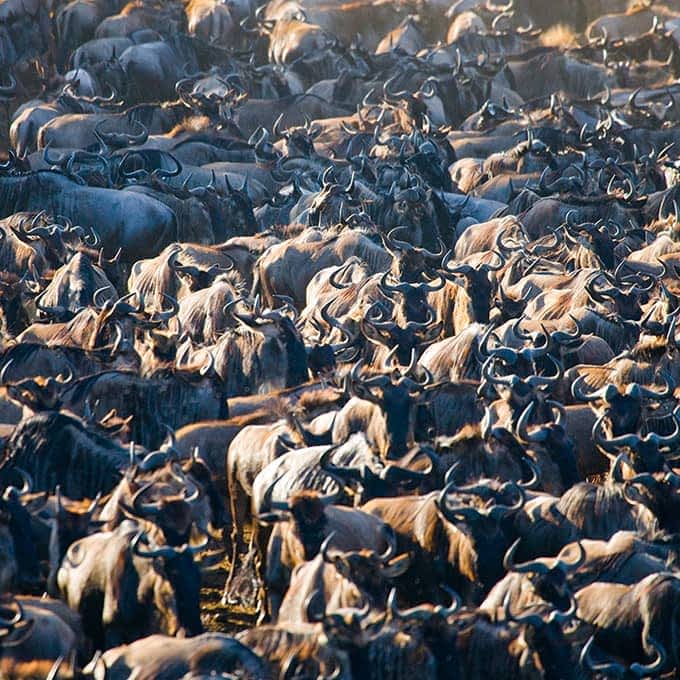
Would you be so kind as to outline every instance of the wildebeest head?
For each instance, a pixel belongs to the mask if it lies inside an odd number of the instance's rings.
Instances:
[[[5,524],[11,536],[16,562],[18,568],[16,573],[17,585],[31,592],[37,591],[41,586],[41,570],[33,537],[31,513],[36,512],[43,507],[47,499],[47,494],[35,496],[31,493],[32,481],[29,475],[19,469],[15,468],[23,480],[21,488],[11,485],[6,486],[0,499],[0,524]]]
[[[567,580],[569,572],[575,571],[584,563],[586,556],[585,550],[581,544],[577,542],[578,552],[575,560],[568,562],[557,558],[551,566],[548,560],[540,559],[520,564],[514,564],[514,557],[521,542],[521,538],[514,542],[505,555],[503,565],[507,572],[526,574],[537,594],[544,600],[554,606],[556,610],[552,615],[551,620],[562,621],[575,613],[576,606],[574,597]]]
[[[241,187],[237,189],[231,185],[228,175],[224,174],[224,181],[225,191],[216,186],[214,172],[208,184],[187,189],[186,196],[191,196],[200,200],[209,213],[215,239],[219,242],[224,241],[233,236],[254,234],[257,230],[257,225],[254,214],[252,201],[248,192],[248,179],[245,178]]]
[[[308,357],[302,337],[289,313],[292,309],[294,318],[297,313],[290,303],[285,303],[283,307],[275,310],[269,309],[262,310],[259,305],[259,298],[255,298],[252,313],[232,312],[233,316],[247,326],[262,333],[268,324],[278,334],[285,349],[288,363],[286,369],[286,387],[293,387],[306,381],[308,374]]]
[[[413,442],[413,436],[417,402],[423,390],[432,380],[428,373],[421,383],[407,376],[415,366],[415,354],[412,354],[411,362],[402,375],[396,370],[397,376],[381,374],[367,378],[360,377],[361,362],[354,364],[351,373],[350,388],[356,396],[377,405],[380,409],[384,418],[384,443],[381,447],[381,453],[388,458],[398,458],[407,453]]]
[[[315,377],[332,375],[336,367],[336,357],[331,344],[316,344],[307,348],[307,361],[312,377]]]
[[[133,539],[130,547],[133,554],[141,558],[155,560],[160,572],[166,579],[171,592],[166,594],[174,597],[177,630],[173,630],[172,613],[165,611],[160,612],[166,617],[165,623],[169,627],[168,634],[175,635],[182,632],[188,636],[198,635],[204,631],[200,617],[200,597],[201,573],[193,555],[207,547],[207,540],[199,546],[191,546],[186,543],[178,547],[155,545],[143,532],[139,532]],[[148,549],[141,546],[145,543],[149,545]]]
[[[678,529],[678,511],[680,504],[678,497],[678,489],[680,485],[680,477],[673,471],[652,474],[646,473],[637,474],[625,482],[624,495],[629,502],[634,505],[641,505],[649,509],[657,519],[659,528],[670,533],[675,533]]]
[[[680,438],[680,421],[675,411],[672,415],[674,426],[673,431],[666,435],[660,435],[654,432],[649,433],[643,436],[639,434],[626,434],[615,437],[606,437],[603,432],[602,425],[605,416],[600,416],[593,426],[593,440],[602,452],[606,455],[616,464],[618,455],[623,451],[627,451],[626,459],[628,464],[634,471],[655,473],[667,470],[668,466],[665,455]]]
[[[397,73],[384,83],[383,89],[385,102],[393,108],[397,115],[402,119],[403,126],[406,130],[412,126],[421,129],[425,129],[432,125],[437,126],[449,124],[443,102],[457,99],[456,79],[449,79],[446,96],[441,91],[441,83],[434,76],[425,80],[415,92],[408,92],[407,90],[393,91],[392,86],[404,73]]]
[[[286,145],[286,156],[290,157],[297,156],[311,157],[315,155],[314,140],[322,133],[322,128],[316,124],[313,124],[307,119],[304,126],[294,126],[282,131],[280,127],[283,116],[283,112],[275,122],[272,129],[273,135],[282,137],[285,141]]]
[[[390,269],[393,276],[397,280],[409,283],[416,283],[421,280],[424,272],[429,271],[432,263],[438,264],[444,254],[444,245],[440,242],[440,252],[434,252],[413,245],[409,242],[396,239],[395,235],[399,232],[406,236],[410,235],[406,227],[396,227],[386,234],[381,232],[382,241],[387,251],[392,255],[393,261]]]
[[[480,323],[488,323],[493,305],[496,283],[493,273],[502,269],[505,264],[505,258],[498,252],[499,262],[496,264],[483,264],[476,266],[461,264],[451,266],[453,254],[450,250],[445,257],[442,264],[443,276],[458,283],[463,276],[464,286],[471,303],[474,320]]]
[[[324,561],[334,565],[338,571],[343,577],[357,585],[360,590],[368,596],[369,600],[380,606],[385,600],[389,591],[389,581],[403,574],[410,565],[411,559],[408,554],[396,555],[396,542],[393,537],[388,543],[388,547],[383,555],[370,550],[364,549],[357,551],[342,552],[329,547],[333,533],[324,541],[320,549],[320,553]]]
[[[145,484],[135,492],[129,504],[122,497],[118,502],[125,512],[135,518],[145,520],[158,527],[163,537],[164,542],[171,546],[181,545],[189,540],[193,522],[197,519],[195,515],[201,495],[201,490],[196,482],[184,474],[176,463],[170,462],[150,474],[153,480]],[[201,523],[207,523],[207,518],[200,518],[206,521]]]
[[[7,373],[14,360],[13,358],[7,361],[0,372],[0,384],[6,387],[8,397],[17,403],[34,411],[55,410],[61,406],[61,391],[73,380],[73,372],[66,376],[61,375],[44,377],[38,376],[31,378],[27,378],[14,382],[7,381]]]
[[[306,490],[296,492],[285,502],[271,501],[272,490],[276,482],[274,482],[265,493],[260,513],[258,517],[260,522],[275,522],[292,520],[295,532],[301,543],[303,548],[305,560],[311,560],[319,552],[321,545],[325,538],[327,519],[324,508],[338,499],[338,492],[324,497],[316,491]]]
[[[380,292],[390,301],[395,301],[396,312],[392,316],[400,321],[431,322],[434,311],[427,298],[428,294],[442,289],[446,284],[445,279],[441,276],[419,283],[410,283],[406,282],[394,284],[388,282],[389,272],[385,272],[380,278],[379,287]],[[400,293],[400,299],[396,303],[395,298],[396,293]]]
[[[290,504],[291,514],[301,535],[305,549],[305,559],[311,559],[320,547],[322,541],[319,541],[318,546],[309,545],[309,539],[314,534],[320,534],[325,526],[326,522],[323,503],[318,492],[297,492],[290,500]]]
[[[106,291],[109,298],[115,295],[115,290],[103,271],[98,267],[83,253],[76,253],[67,264],[57,270],[48,286],[35,300],[39,318],[49,318],[59,321],[66,321],[72,318],[74,314],[91,303],[95,292],[99,290]]]
[[[586,282],[585,288],[589,296],[594,302],[606,305],[614,304],[616,309],[623,319],[634,321],[639,321],[643,315],[640,305],[642,293],[651,289],[656,282],[652,279],[646,287],[642,288],[636,284],[619,284],[611,279],[608,275],[598,271]],[[603,277],[609,285],[602,287],[596,281]]]
[[[355,188],[355,175],[353,171],[347,182],[343,183],[334,178],[334,168],[330,165],[324,172],[321,178],[321,188],[313,194],[303,194],[303,199],[307,204],[307,225],[331,226],[343,223],[343,214],[346,218],[350,213],[358,211],[360,205],[353,195]]]
[[[143,297],[138,297],[136,305],[130,302],[137,296],[136,292],[130,293],[115,301],[107,300],[100,304],[98,297],[99,290],[93,295],[93,301],[96,307],[95,314],[89,308],[74,317],[72,324],[74,337],[82,337],[81,343],[89,350],[100,349],[109,350],[111,356],[134,354],[134,332],[136,328],[147,330],[157,328],[166,323],[178,313],[179,306],[176,300],[169,295],[161,294],[166,304],[166,309],[146,309]]]
[[[90,503],[71,503],[65,504],[62,498],[60,484],[55,488],[56,504],[56,512],[52,522],[49,547],[50,575],[48,581],[48,592],[56,596],[56,585],[55,581],[56,573],[69,546],[76,541],[88,535],[92,522],[93,516],[101,498],[101,493]]]
[[[483,430],[476,426],[463,428],[454,437],[439,437],[437,441],[442,461],[448,468],[445,478],[450,493],[464,496],[466,501],[478,499],[483,505],[493,501],[497,504],[504,505],[513,504],[517,499],[517,495],[523,493],[522,489],[534,489],[541,479],[541,471],[510,431],[497,426],[491,427],[488,407],[482,423]],[[458,487],[457,483],[467,482],[466,486]],[[509,480],[500,485],[498,479]]]
[[[402,326],[389,319],[384,321],[379,307],[374,303],[360,322],[360,328],[365,338],[372,344],[388,348],[390,358],[395,357],[399,365],[406,366],[411,360],[413,354],[417,349],[433,342],[439,337],[444,322],[434,323],[434,313],[429,314],[429,318],[423,322],[411,321]]]
[[[519,351],[509,348],[503,349],[510,349],[509,353],[504,352],[499,354],[494,351],[483,364],[482,373],[485,383],[494,387],[502,399],[511,405],[513,414],[513,424],[516,424],[516,419],[529,402],[544,390],[547,390],[558,383],[562,376],[563,370],[561,363],[544,349],[539,351],[531,347]],[[531,361],[541,354],[554,366],[555,373],[551,375],[533,374],[534,370],[526,370],[524,378],[514,372],[504,375],[499,375],[496,368],[499,361],[503,363],[505,371],[516,371],[526,365],[531,352],[538,352]],[[482,343],[480,343],[480,351],[482,351]],[[505,363],[504,355],[509,363]]]
[[[69,221],[62,218],[56,219],[42,211],[31,215],[26,215],[21,217],[16,228],[16,236],[23,241],[33,246],[42,243],[45,247],[44,254],[53,268],[57,268],[64,264],[75,250],[88,247],[93,248],[99,244],[99,238],[93,230],[86,230],[79,226],[72,225]]]
[[[443,518],[452,524],[467,537],[474,554],[474,558],[468,568],[467,578],[487,589],[497,582],[503,576],[502,560],[509,543],[508,536],[508,521],[523,507],[525,500],[524,494],[520,492],[518,502],[514,506],[494,505],[485,509],[453,504],[448,501],[452,486],[450,482],[440,493],[436,500],[437,509]]]
[[[187,279],[189,283],[188,288],[192,291],[196,291],[211,287],[216,282],[217,277],[221,277],[219,280],[225,283],[230,283],[229,279],[226,275],[234,269],[234,262],[227,255],[228,266],[212,265],[206,269],[195,265],[186,265],[181,263],[175,259],[172,267],[176,273]]]
[[[522,626],[522,640],[528,649],[538,656],[546,677],[578,677],[578,671],[574,676],[566,675],[564,670],[574,663],[572,656],[572,647],[566,637],[563,628],[564,623],[572,620],[577,608],[576,600],[571,595],[571,604],[566,611],[556,609],[544,615],[532,612],[527,614],[516,614],[512,613],[510,593],[504,599],[504,609],[506,621]]]
[[[529,432],[528,426],[536,406],[535,402],[531,401],[524,410],[518,421],[516,430],[518,438],[527,445],[528,450],[540,449],[548,452],[551,460],[557,464],[563,483],[568,487],[581,481],[576,464],[576,454],[574,441],[567,433],[565,428],[566,422],[566,410],[561,403],[546,399],[546,405],[553,411],[553,419],[534,428]]]
[[[374,498],[394,496],[404,492],[412,493],[413,488],[433,481],[433,476],[436,466],[434,453],[426,448],[415,447],[399,460],[385,462],[369,449],[369,455],[365,464],[353,466],[330,462],[337,447],[329,447],[320,458],[319,467],[325,472],[349,486],[360,486],[355,498],[360,504]],[[353,435],[363,440],[364,446],[369,447],[363,435]],[[421,466],[426,463],[425,469]]]
[[[315,378],[320,375],[327,376],[335,370],[338,359],[348,361],[356,355],[355,349],[356,337],[343,323],[331,315],[329,308],[333,303],[332,299],[321,308],[320,313],[323,323],[312,317],[311,322],[318,332],[318,341],[314,344],[307,347],[307,360],[310,371]],[[333,343],[326,340],[335,328],[340,333],[341,341]]]
[[[253,211],[253,204],[248,191],[248,184],[247,177],[244,181],[242,186],[238,189],[231,186],[225,174],[225,180],[227,191],[226,195],[221,197],[222,208],[229,217],[229,226],[235,235],[250,235],[257,232],[257,225]]]
[[[411,237],[411,242],[416,246],[436,247],[440,235],[432,200],[432,189],[425,189],[421,179],[416,175],[404,179],[402,187],[398,187],[395,181],[383,202],[381,223],[388,232],[398,227],[406,227]]]
[[[595,640],[594,632],[583,647],[580,656],[580,664],[594,675],[599,675],[607,677],[634,678],[654,677],[661,673],[666,665],[667,653],[663,647],[652,635],[648,635],[647,640],[650,646],[655,650],[654,660],[647,664],[637,663],[626,666],[613,659],[602,661],[600,653],[598,662],[593,657],[593,648]]]
[[[616,267],[615,256],[615,238],[622,237],[622,230],[616,226],[611,229],[610,225],[601,220],[595,223],[591,222],[576,224],[573,220],[574,211],[568,213],[564,227],[564,237],[574,247],[582,247],[596,256],[593,264],[607,270],[612,270]],[[588,260],[577,257],[575,266],[587,266]]]
[[[25,304],[27,297],[31,295],[31,289],[35,288],[33,295],[39,288],[34,282],[24,281],[17,275],[11,272],[1,272],[0,277],[0,329],[5,337],[11,337],[19,333],[30,324]],[[0,233],[0,242],[3,237]]]
[[[587,392],[584,388],[587,379],[587,375],[580,375],[572,385],[572,394],[576,400],[596,405],[598,414],[605,417],[602,423],[608,436],[616,437],[637,432],[642,428],[646,407],[645,400],[663,400],[668,398],[672,395],[674,386],[671,380],[667,377],[665,386],[658,391],[636,383],[630,383],[623,389],[616,385],[611,383],[594,392]]]

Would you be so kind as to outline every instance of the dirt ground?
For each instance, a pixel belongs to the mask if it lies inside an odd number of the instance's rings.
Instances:
[[[223,604],[222,599],[224,588],[229,572],[229,560],[225,558],[216,563],[208,569],[204,569],[201,593],[201,618],[206,631],[219,632],[233,635],[256,624],[257,613],[254,604],[255,600],[254,584],[252,576],[251,563],[252,556],[242,556],[239,564],[241,579],[236,578],[237,586],[232,590],[240,590],[244,595],[244,601],[254,605],[250,606],[239,604]],[[210,554],[213,548],[221,553],[224,544],[216,543],[206,552],[204,564],[213,564]],[[250,541],[250,531],[248,527],[245,533],[246,541]]]
[[[222,605],[221,600],[224,586],[228,572],[228,563],[225,559],[217,568],[204,577],[204,583],[201,592],[201,601],[202,621],[206,631],[227,633],[231,635],[255,625],[256,613],[254,609],[249,609],[235,605]]]

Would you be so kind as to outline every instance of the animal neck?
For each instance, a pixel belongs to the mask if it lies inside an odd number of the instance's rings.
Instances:
[[[37,175],[30,176],[18,176],[0,177],[0,218],[5,218],[17,212],[21,212],[27,210],[28,206],[28,200],[35,187]]]

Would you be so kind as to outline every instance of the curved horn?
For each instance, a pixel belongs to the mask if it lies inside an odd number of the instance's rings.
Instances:
[[[526,614],[519,616],[512,613],[511,606],[511,591],[508,591],[505,596],[503,602],[503,608],[506,621],[510,621],[516,623],[534,626],[539,628],[545,625],[544,619],[539,614]]]
[[[148,491],[154,485],[153,481],[145,485],[134,494],[131,502],[131,506],[133,510],[133,514],[142,517],[147,516],[151,516],[151,517],[159,515],[161,511],[161,505],[159,502],[151,503],[142,503],[141,500],[142,495]]]
[[[160,547],[146,551],[141,549],[139,545],[142,540],[147,543],[147,538],[144,531],[139,531],[132,540],[130,544],[130,549],[133,554],[143,558],[151,559],[159,557],[162,558],[170,558],[175,556],[180,552],[173,547],[168,546]]]
[[[548,434],[548,430],[544,427],[542,427],[530,434],[528,432],[528,426],[531,415],[534,409],[534,402],[532,399],[524,409],[518,421],[515,429],[519,437],[523,442],[540,443],[544,442],[547,438]]]
[[[667,653],[663,645],[650,634],[647,634],[647,643],[655,649],[656,654],[656,658],[652,663],[648,664],[633,663],[630,667],[631,672],[639,678],[655,677],[660,674],[666,665],[667,657]]]
[[[522,540],[522,536],[513,542],[504,555],[503,564],[504,569],[508,572],[525,573],[535,573],[543,575],[549,573],[550,569],[545,563],[536,560],[519,564],[514,564],[514,558],[517,551]]]
[[[602,424],[607,415],[603,413],[595,422],[592,429],[592,437],[595,444],[603,450],[610,453],[615,454],[619,454],[619,448],[627,446],[633,447],[639,444],[640,438],[631,434],[618,436],[611,439],[606,438],[602,430]]]
[[[24,618],[24,612],[20,602],[18,600],[14,599],[12,603],[16,608],[16,613],[13,618],[9,619],[3,618],[5,617],[0,617],[0,627],[12,628],[20,623]],[[6,608],[10,608],[8,605]]]
[[[601,677],[624,678],[628,673],[628,669],[621,664],[615,662],[603,663],[595,663],[592,658],[592,649],[595,639],[595,633],[593,633],[584,646],[580,655],[580,664],[592,673],[595,677]]]
[[[13,73],[10,71],[9,76],[10,80],[9,85],[0,85],[0,97],[7,99],[14,97],[16,93],[17,85],[17,81]]]
[[[576,560],[572,562],[568,562],[558,559],[555,564],[555,567],[563,570],[564,572],[575,571],[581,567],[584,563],[586,558],[586,551],[581,541],[577,541],[576,544],[578,546],[579,552]]]
[[[587,375],[581,374],[572,384],[572,388],[571,389],[572,395],[576,401],[588,403],[600,400],[608,401],[608,397],[611,398],[615,395],[611,394],[611,390],[608,391],[609,385],[591,393],[586,393],[583,389],[583,387],[586,382]],[[612,386],[617,393],[618,391],[615,386]]]

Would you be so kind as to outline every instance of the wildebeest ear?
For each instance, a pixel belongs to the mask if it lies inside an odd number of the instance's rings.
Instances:
[[[282,450],[283,452],[296,450],[297,446],[286,433],[281,435],[277,435],[276,444],[276,448],[280,451]]]
[[[397,556],[391,560],[383,567],[382,572],[383,577],[390,579],[396,578],[404,574],[411,564],[411,557],[409,553],[405,553]]]
[[[352,571],[350,566],[346,560],[340,555],[337,555],[332,558],[333,563],[340,575],[349,580],[352,580]]]
[[[261,513],[257,515],[257,519],[259,523],[266,524],[271,524],[284,521],[288,521],[290,519],[289,515],[282,513],[272,512],[267,513]]]
[[[317,589],[305,599],[304,607],[307,617],[310,622],[323,622],[325,615],[325,606],[326,604],[324,600],[323,593]]]
[[[3,646],[10,647],[18,646],[25,642],[31,634],[33,630],[35,622],[34,620],[23,620],[18,625],[14,626],[8,637],[3,638]]]
[[[136,512],[134,508],[121,499],[118,503],[118,508],[123,515],[128,519],[131,519],[135,521],[142,519],[142,520],[147,519],[143,516]]]
[[[40,512],[46,504],[49,497],[49,494],[46,492],[39,492],[35,497],[30,499],[26,501],[22,501],[22,504],[27,511],[31,514],[34,515]]]

